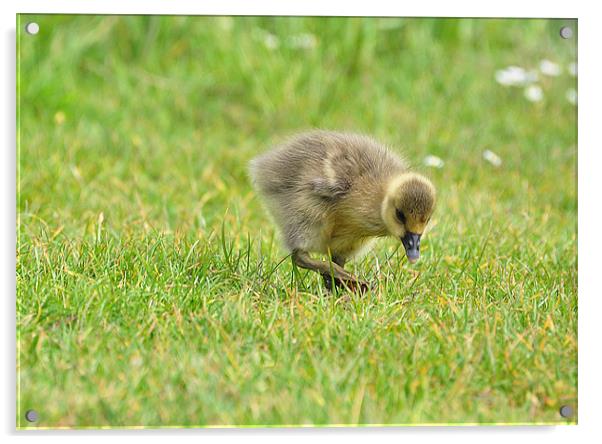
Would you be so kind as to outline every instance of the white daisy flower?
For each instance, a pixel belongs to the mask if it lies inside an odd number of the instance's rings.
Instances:
[[[524,94],[526,99],[532,102],[538,102],[542,101],[544,96],[543,91],[540,86],[536,85],[529,85],[526,89],[525,87]]]
[[[441,169],[444,165],[444,161],[440,158],[438,156],[432,155],[428,155],[424,158],[423,162],[425,166],[430,167]]]
[[[280,41],[278,37],[270,32],[260,28],[255,28],[253,37],[257,40],[263,43],[266,48],[270,50],[276,50],[280,45]]]
[[[266,32],[263,37],[263,42],[266,47],[267,48],[271,50],[277,49],[279,47],[280,43],[280,42],[277,36],[268,32]]]
[[[566,91],[566,95],[565,96],[566,98],[571,104],[576,105],[577,103],[577,91],[573,88],[571,88]]]
[[[505,86],[524,86],[530,83],[537,81],[538,75],[536,71],[528,71],[521,67],[515,66],[510,66],[504,69],[496,71],[495,76],[496,81],[501,84]]]
[[[310,49],[314,48],[317,44],[317,40],[315,35],[308,33],[304,33],[290,37],[290,44],[292,48],[306,49]]]
[[[539,68],[542,74],[549,76],[556,76],[560,75],[561,71],[561,69],[559,65],[549,60],[545,59],[540,62]]]
[[[493,152],[489,150],[485,150],[483,153],[483,158],[494,166],[497,167],[501,166],[502,162],[502,160],[498,155]]]
[[[575,62],[571,62],[567,67],[567,69],[570,75],[574,77],[578,76],[577,75],[577,63]]]

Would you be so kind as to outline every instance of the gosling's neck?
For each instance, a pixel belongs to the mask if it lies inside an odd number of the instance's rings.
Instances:
[[[383,180],[376,180],[373,178],[364,178],[354,189],[350,194],[349,199],[348,211],[346,211],[349,223],[354,226],[359,236],[368,237],[380,237],[388,235],[388,231],[382,217],[382,209],[389,185],[394,177]]]

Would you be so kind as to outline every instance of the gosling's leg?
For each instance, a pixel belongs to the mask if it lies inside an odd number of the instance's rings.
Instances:
[[[334,288],[345,287],[350,289],[353,291],[359,291],[364,294],[371,286],[365,281],[355,277],[352,281],[346,281],[338,279],[335,276],[334,283]],[[332,261],[343,269],[347,261],[345,257],[336,255],[332,257]],[[324,276],[325,285],[328,290],[332,291],[332,278],[330,274],[328,276]]]
[[[325,262],[320,260],[312,259],[307,252],[300,250],[294,250],[292,254],[292,258],[295,264],[301,268],[313,270],[318,272],[324,277],[325,281],[334,277],[335,283],[339,282],[353,290],[367,291],[368,287],[366,283],[359,280],[351,274],[346,271],[342,266],[335,262],[331,263]]]

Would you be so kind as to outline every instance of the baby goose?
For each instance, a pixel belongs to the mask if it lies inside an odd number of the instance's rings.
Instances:
[[[327,288],[332,289],[331,275],[335,279],[334,284],[364,291],[368,289],[367,283],[358,279],[343,268],[347,260],[368,249],[375,238],[391,235],[400,239],[405,249],[408,260],[412,263],[419,259],[421,237],[434,209],[435,201],[435,188],[428,179],[410,171],[404,161],[373,139],[363,135],[324,131],[312,131],[295,137],[287,143],[250,161],[250,174],[254,184],[279,228],[297,266],[319,272],[323,277]],[[330,254],[332,263],[311,258],[310,253]]]

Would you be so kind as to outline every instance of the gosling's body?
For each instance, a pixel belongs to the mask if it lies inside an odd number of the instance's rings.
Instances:
[[[250,166],[251,177],[258,191],[263,198],[270,213],[280,229],[286,246],[293,254],[293,259],[302,267],[315,269],[325,275],[326,268],[307,256],[309,252],[329,254],[341,268],[335,277],[343,281],[357,281],[353,276],[340,270],[347,260],[367,250],[375,238],[388,235],[403,235],[405,230],[398,231],[388,223],[389,214],[383,203],[396,191],[391,188],[399,179],[410,174],[406,163],[388,149],[371,138],[363,135],[321,131],[315,131],[294,137],[287,143],[252,160]]]
[[[334,256],[349,258],[360,252],[370,240],[377,236],[383,236],[388,233],[380,220],[380,206],[388,178],[407,169],[403,161],[381,145],[367,136],[320,131],[299,135],[284,145],[253,160],[251,164],[251,175],[271,214],[281,229],[287,248],[291,251],[298,249],[319,253],[330,253]]]

